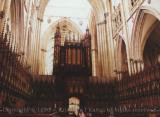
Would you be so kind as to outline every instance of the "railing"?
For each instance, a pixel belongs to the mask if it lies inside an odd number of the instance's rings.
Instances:
[[[118,103],[119,108],[125,107],[126,108],[130,111],[135,111],[135,109],[140,109],[146,111],[151,111],[152,108],[152,110],[160,107],[160,65],[157,65],[150,67],[139,73],[130,77],[129,76],[124,78],[120,81],[119,81],[115,84],[117,93],[116,94],[116,98],[119,103],[119,105]]]

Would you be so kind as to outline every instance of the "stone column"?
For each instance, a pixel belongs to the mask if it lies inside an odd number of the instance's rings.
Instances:
[[[39,73],[39,66],[41,57],[39,56],[40,54],[41,49],[40,46],[40,36],[41,32],[40,34],[41,30],[41,24],[43,20],[38,18],[37,25],[37,35],[38,33],[37,38],[37,71],[38,69],[37,74]]]
[[[99,25],[97,25],[97,40],[98,54],[98,66],[97,64],[98,70],[98,76],[102,76],[102,65],[101,67],[102,63],[101,58],[101,54],[100,41],[99,42],[100,38],[100,32]]]
[[[140,60],[137,60],[137,62],[138,72],[141,72],[142,71],[142,67],[141,64],[142,60],[138,59]]]
[[[124,35],[127,41],[125,42],[128,42],[129,38],[129,37],[128,33],[129,35],[127,20],[127,13],[125,7],[125,0],[121,0],[121,5],[122,13],[121,11],[122,15],[122,21],[123,25]],[[129,50],[129,46],[127,43],[126,46],[127,52],[126,50],[127,54],[128,66],[128,70],[129,74],[132,74],[133,72],[131,63],[129,57],[130,59],[130,54],[128,48]]]
[[[144,64],[143,60],[141,60],[140,64],[140,68],[142,72],[144,69]]]
[[[137,61],[135,60],[133,60],[133,62],[134,74],[138,73],[137,72]]]
[[[102,44],[101,43],[102,47],[102,51],[103,65],[103,79],[106,75],[107,71],[106,67],[107,69],[106,65],[107,67],[107,62],[106,53],[106,49],[105,36],[105,32],[104,27],[105,29],[103,22],[101,25],[101,29],[102,39],[101,37],[102,42],[101,40]]]
[[[102,74],[101,74],[103,78],[104,74],[104,69],[105,65],[104,67],[105,62],[104,61],[104,51],[103,38],[103,32],[102,25],[100,23],[99,25],[100,33],[99,31],[100,35],[100,39],[99,37],[100,46],[99,44],[100,48],[101,53],[100,51],[101,54],[101,66]]]
[[[110,69],[108,69],[109,77],[113,77],[114,73],[113,75],[113,72],[115,68],[115,62],[114,51],[113,47],[114,49],[114,44],[113,40],[112,29],[113,28],[112,25],[112,14],[111,16],[112,13],[110,4],[106,5],[108,6],[108,10],[107,13],[104,14],[106,18],[106,27],[107,31],[106,29],[106,34],[107,40],[106,38],[107,42],[108,56],[108,62],[109,64],[108,68]]]
[[[97,53],[98,55],[97,47],[96,43],[97,37],[95,34],[96,30],[94,23],[95,23],[93,19],[91,26],[91,53],[92,67],[92,76],[95,77],[99,74],[96,73],[98,72],[97,69],[98,69],[97,66],[98,61],[97,60],[98,56]],[[80,38],[80,34],[79,37]],[[80,41],[80,39],[78,40]]]
[[[135,65],[135,71],[137,75],[138,72],[138,60],[136,60],[134,61]]]
[[[130,59],[130,63],[131,71],[131,75],[132,75],[136,74],[134,72],[134,68],[133,59]]]
[[[97,70],[96,65],[96,60],[97,56],[96,52],[97,54],[97,49],[93,48],[94,49],[91,49],[92,63],[92,75],[93,77],[97,76],[97,71],[96,68]]]
[[[105,71],[106,69],[105,75],[107,78],[107,80],[110,76],[109,70],[110,68],[109,58],[108,45],[107,31],[107,24],[106,19],[106,15],[103,17],[105,17],[104,20],[103,31],[104,29],[104,42],[105,52],[104,50],[105,58],[105,63],[106,61],[105,67]]]

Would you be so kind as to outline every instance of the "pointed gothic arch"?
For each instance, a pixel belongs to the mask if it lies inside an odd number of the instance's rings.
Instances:
[[[93,8],[94,11],[95,9],[96,16],[96,20],[99,21],[104,18],[104,13],[106,13],[108,11],[107,6],[109,3],[110,5],[110,1],[106,0],[102,1],[104,0],[87,0],[91,5]],[[50,0],[40,0],[38,16],[39,19],[43,20],[44,12],[47,5],[49,1]],[[99,18],[101,19],[98,19]]]
[[[106,0],[86,0],[91,4],[92,8],[92,12],[94,12],[95,16],[95,20],[96,24],[97,24],[104,21],[104,14],[105,14],[109,11],[110,7],[110,1]],[[46,7],[48,3],[48,0],[40,0],[38,18],[42,20],[43,20],[44,12]],[[47,40],[43,40],[41,42],[42,46],[41,47],[45,49],[48,42]],[[48,34],[46,35],[49,35],[49,31]],[[45,38],[47,39],[47,37]]]
[[[127,49],[126,44],[122,37],[119,35],[117,39],[116,46],[116,53],[115,51],[116,55],[116,67],[117,73],[121,76],[119,77],[124,78],[122,77],[128,74],[128,64],[127,59],[128,61],[127,56]]]
[[[145,44],[149,35],[152,31],[154,26],[154,24],[158,19],[160,22],[160,13],[153,8],[145,6],[146,7],[141,7],[137,14],[136,15],[133,27],[131,40],[130,43],[131,47],[130,49],[131,57],[133,57],[135,59],[142,59],[143,57],[143,53]]]

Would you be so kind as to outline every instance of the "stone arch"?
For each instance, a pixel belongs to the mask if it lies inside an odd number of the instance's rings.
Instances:
[[[141,7],[136,16],[135,19],[133,27],[131,41],[131,45],[130,43],[131,47],[130,50],[131,56],[133,59],[138,60],[140,59],[141,61],[143,58],[143,53],[145,44],[149,35],[153,29],[154,25],[154,24],[158,19],[160,22],[160,13],[155,9],[150,7],[144,6],[142,7]]]
[[[127,56],[127,47],[125,42],[121,36],[119,35],[117,39],[116,46],[116,53],[115,51],[116,55],[116,65],[117,69],[116,67],[117,72],[118,72],[122,75],[120,76],[125,75],[126,75],[127,72],[128,74],[128,64],[127,59],[128,61]]]
[[[107,8],[105,6],[106,2],[105,4],[104,1],[90,0],[88,0],[92,7],[95,12],[96,20],[97,23],[100,23],[98,21],[104,20],[104,13],[107,12]]]
[[[53,34],[56,28],[56,26],[59,22],[59,24],[65,22],[67,22],[68,25],[66,25],[70,27],[68,28],[73,28],[82,35],[82,31],[81,30],[77,25],[78,24],[76,24],[71,20],[67,18],[63,18],[61,19],[56,21],[51,24],[44,33],[42,37],[42,45],[43,43],[42,47],[45,48],[46,48],[46,47],[51,35]]]
[[[159,40],[160,34],[160,22],[158,19],[157,22],[155,22],[151,28],[151,29],[148,35],[147,34],[147,38],[144,43],[142,50],[143,50],[143,54],[144,68],[149,68],[154,66],[160,63],[160,38]]]
[[[93,8],[94,11],[95,9],[96,17],[97,18],[105,18],[103,17],[105,12],[107,12],[107,7],[105,5],[107,4],[104,2],[106,1],[101,0],[87,0],[91,5]],[[50,0],[40,0],[39,5],[39,7],[38,18],[43,19],[45,9],[49,1]],[[106,0],[108,2],[110,1]],[[99,20],[101,19],[96,19]]]
[[[101,22],[104,21],[104,14],[108,11],[109,11],[108,7],[106,6],[108,6],[110,1],[106,0],[89,0],[87,1],[91,4],[92,8],[92,12],[94,12],[95,16],[96,25],[97,24]],[[39,19],[43,19],[45,9],[49,1],[50,0],[40,0],[39,9],[38,17]],[[47,45],[48,41],[47,40],[42,40],[41,43],[43,45],[40,47],[45,49]],[[43,37],[41,38],[43,39]],[[47,39],[46,37],[45,39]]]
[[[77,33],[81,36],[82,36],[82,31],[78,26],[77,24],[76,24],[71,20],[67,18],[63,18],[61,19],[56,21],[51,24],[44,33],[41,40],[42,40],[41,46],[46,50],[47,50],[48,44],[52,43],[51,42],[52,37],[53,39],[53,34],[55,33],[57,25],[64,26],[62,25],[67,25],[68,29],[69,29]],[[50,60],[54,58],[52,57],[48,59],[48,58],[47,59],[47,65],[45,60],[44,58],[45,63],[45,67],[46,66],[50,65],[50,63],[48,63],[48,61],[52,61]],[[45,57],[48,57],[48,53],[52,53],[48,51],[49,52],[47,52]]]

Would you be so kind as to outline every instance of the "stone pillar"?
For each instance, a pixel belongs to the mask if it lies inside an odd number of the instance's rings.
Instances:
[[[104,71],[105,66],[104,57],[104,50],[103,37],[103,31],[102,24],[99,25],[100,30],[99,34],[100,32],[100,40],[99,38],[100,45],[99,45],[101,49],[100,48],[101,54],[101,63],[102,77],[104,76],[105,69]]]
[[[37,65],[37,71],[38,69],[37,73],[38,75],[39,71],[39,66],[41,57],[40,56],[40,50],[41,52],[40,43],[40,36],[41,32],[40,34],[41,30],[41,24],[43,20],[42,19],[38,19],[37,24],[38,24],[37,29],[37,35],[38,33],[37,38],[37,50],[38,48],[37,53],[37,60],[38,58]]]
[[[141,72],[141,67],[140,66],[141,64],[139,59],[137,62],[138,72]]]
[[[97,39],[98,47],[99,47],[98,52],[99,56],[98,54],[99,58],[99,68],[100,76],[101,78],[103,73],[102,66],[102,52],[101,39],[101,32],[100,25],[98,25],[98,30],[97,35],[98,35]]]
[[[97,40],[97,34],[95,34],[96,32],[96,28],[94,22],[95,24],[94,18],[91,25],[91,53],[92,67],[92,76],[95,77],[99,74],[97,74],[98,71],[98,67],[97,69],[98,60],[97,62],[98,56],[97,43],[96,44]],[[79,37],[80,38],[80,34]],[[78,40],[80,41],[80,39]]]
[[[105,30],[104,24],[101,25],[102,31],[102,43],[103,51],[102,52],[104,64],[103,67],[103,71],[104,71],[103,73],[103,77],[106,77],[108,72],[107,65],[108,65],[107,60],[106,56],[107,58],[106,54],[107,56],[107,50],[106,52],[107,47],[106,49],[106,43]]]
[[[139,72],[143,71],[143,61],[139,59],[138,61],[137,59],[137,71]]]
[[[126,1],[125,0],[121,0],[121,7],[122,13],[121,11],[122,16],[122,20],[124,33],[125,39],[127,43],[126,44],[127,59],[128,61],[128,71],[131,76],[133,72],[132,67],[132,65],[129,58],[130,58],[129,45],[129,41],[128,43],[129,38],[129,34],[127,20],[128,20],[127,17],[128,19],[127,15],[128,15],[125,6],[126,8],[125,3]]]
[[[97,27],[97,40],[98,54],[98,66],[97,64],[98,70],[98,76],[102,76],[102,67],[101,54],[100,40],[100,29],[98,24]]]
[[[137,75],[138,71],[138,60],[136,60],[134,61],[135,65],[135,72]]]
[[[122,79],[121,78],[121,72],[119,71],[117,71],[118,76],[118,80]]]
[[[131,75],[134,75],[134,70],[133,59],[130,59],[130,65],[131,69],[130,67],[131,71]]]
[[[140,64],[140,68],[142,72],[144,69],[144,64],[143,60],[141,60]]]
[[[94,49],[91,49],[92,63],[92,75],[93,77],[97,76],[97,73],[96,68],[97,70],[96,65],[96,60],[97,56],[96,55],[97,51],[94,47]]]
[[[137,72],[136,64],[136,60],[133,60],[133,64],[134,74],[138,73]]]
[[[108,73],[109,71],[109,76],[112,81],[111,77],[115,76],[114,75],[114,71],[116,66],[115,65],[115,59],[114,48],[114,44],[113,40],[114,42],[113,38],[112,29],[113,28],[112,21],[112,14],[111,16],[112,12],[112,7],[111,9],[112,5],[111,7],[110,2],[106,1],[107,2],[106,6],[107,4],[107,10],[105,14],[104,15],[104,16],[106,20],[106,29],[107,29],[106,33],[107,41],[108,53],[109,57],[108,55],[109,70]]]
[[[105,53],[106,66],[105,64],[106,70],[106,74],[105,74],[107,78],[110,78],[110,69],[109,71],[110,68],[109,55],[108,43],[107,32],[107,26],[106,17],[106,13],[104,16],[104,26],[103,24],[104,30],[103,28],[104,32],[104,40],[105,48],[105,52],[104,55]]]

